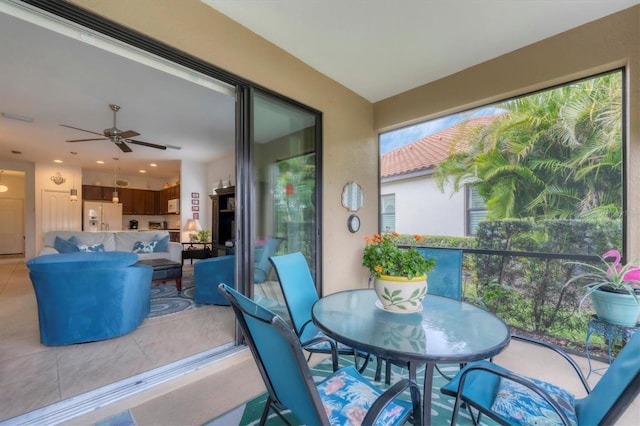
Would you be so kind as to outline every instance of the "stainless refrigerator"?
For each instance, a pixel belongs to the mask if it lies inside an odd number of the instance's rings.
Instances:
[[[122,207],[122,203],[117,203],[93,201],[85,201],[83,207],[83,231],[118,231],[123,229]]]

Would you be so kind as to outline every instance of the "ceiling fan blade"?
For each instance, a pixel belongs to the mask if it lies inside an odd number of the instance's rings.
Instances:
[[[138,145],[150,147],[163,150],[166,150],[167,148],[166,146],[162,145],[155,144],[137,140],[127,139],[127,142]]]
[[[65,127],[69,128],[86,132],[102,136],[104,136],[104,134],[103,133],[99,133],[92,131],[83,129],[68,125],[62,124],[59,125]]]
[[[128,139],[132,137],[138,136],[140,135],[139,133],[132,130],[122,132],[119,136],[123,139]]]
[[[169,148],[177,150],[181,150],[182,148],[182,147],[174,145],[167,144],[165,145],[168,149]]]
[[[89,139],[82,139],[68,140],[65,142],[79,142],[90,141],[107,140],[106,138],[93,138]]]
[[[126,153],[127,152],[132,152],[132,149],[122,141],[118,141],[120,142],[115,142],[115,143],[121,150],[122,151]]]

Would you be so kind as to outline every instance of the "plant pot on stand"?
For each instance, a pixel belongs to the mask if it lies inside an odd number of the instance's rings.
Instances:
[[[626,291],[618,291],[605,287],[601,287],[590,294],[592,304],[597,315],[598,319],[612,324],[626,326],[636,326],[640,312],[640,305],[633,296]]]

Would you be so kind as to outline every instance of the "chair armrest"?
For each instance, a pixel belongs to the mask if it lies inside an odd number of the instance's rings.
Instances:
[[[571,423],[557,401],[553,398],[543,389],[539,387],[533,382],[522,376],[521,376],[499,367],[489,362],[469,364],[461,374],[458,387],[456,398],[461,401],[465,382],[468,374],[473,371],[484,371],[518,383],[533,391],[541,397],[551,406],[562,421],[565,426],[570,426]],[[483,407],[486,409],[490,409],[490,407]]]
[[[581,369],[573,359],[564,351],[562,349],[551,344],[537,339],[530,338],[525,336],[517,335],[512,335],[511,338],[517,340],[544,347],[551,350],[555,352],[563,358],[570,364],[577,375],[586,391],[587,395],[591,392],[591,388],[586,379]]]
[[[408,389],[410,389],[411,396],[411,400],[413,407],[413,424],[419,425],[422,424],[421,415],[420,389],[414,381],[407,379],[402,379],[389,388],[382,394],[378,398],[370,408],[362,421],[362,425],[375,425],[378,417],[389,403],[398,397]]]

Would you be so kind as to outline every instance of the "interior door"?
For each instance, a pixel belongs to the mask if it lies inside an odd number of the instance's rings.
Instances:
[[[0,216],[3,220],[0,220],[0,255],[16,254],[20,254],[24,255],[24,203],[22,199],[14,199],[0,198]]]

